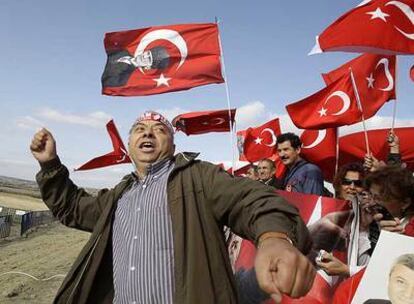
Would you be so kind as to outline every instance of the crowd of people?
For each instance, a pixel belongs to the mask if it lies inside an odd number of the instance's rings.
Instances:
[[[352,209],[348,216],[349,222],[358,221],[360,243],[357,262],[353,264],[345,263],[328,251],[323,251],[317,261],[305,257],[312,249],[312,240],[298,210],[276,193],[275,189],[308,194],[327,195],[322,172],[318,167],[302,158],[300,137],[292,133],[280,134],[277,139],[277,155],[286,168],[283,176],[275,177],[276,165],[271,159],[266,158],[250,166],[245,177],[233,177],[218,166],[198,160],[195,153],[180,153],[175,155],[174,132],[171,123],[159,113],[149,111],[138,117],[131,127],[128,144],[128,153],[136,169],[111,190],[103,190],[93,197],[70,181],[68,169],[59,160],[53,135],[45,128],[34,135],[30,148],[41,169],[36,176],[43,199],[55,215],[67,226],[91,232],[91,237],[68,274],[56,296],[55,303],[238,303],[241,296],[246,303],[259,303],[268,296],[278,304],[284,295],[296,298],[303,296],[311,289],[317,268],[340,277],[334,303],[349,303],[373,251],[381,230],[414,236],[414,180],[412,172],[405,168],[398,150],[398,137],[391,132],[388,141],[390,152],[387,162],[379,161],[371,154],[359,163],[346,164],[339,169],[333,181],[336,198],[352,202]],[[263,293],[257,296],[246,297],[237,287],[227,250],[224,234],[225,227],[243,238],[253,241],[257,249],[253,275]]]
[[[346,243],[349,239],[352,223],[358,220],[358,254],[356,262],[352,265],[342,261],[331,252],[322,250],[319,258],[315,260],[315,266],[331,276],[338,276],[337,289],[332,302],[340,304],[351,303],[356,290],[363,276],[379,237],[381,230],[402,234],[414,237],[414,181],[413,172],[407,169],[401,159],[399,148],[399,139],[391,130],[387,139],[383,139],[388,142],[389,150],[388,159],[384,161],[376,159],[373,155],[368,155],[360,162],[349,163],[340,167],[336,173],[332,183],[335,198],[347,201],[352,207],[351,212],[343,212],[342,222],[336,221],[335,225],[340,225]],[[299,137],[291,133],[281,134],[277,139],[277,153],[282,162],[287,166],[287,170],[283,176],[278,179],[272,175],[276,170],[274,162],[268,158],[258,162],[258,167],[252,165],[246,177],[258,180],[281,190],[321,195],[329,195],[324,187],[322,174],[319,168],[300,157],[300,151],[301,143]],[[371,299],[368,303],[414,303],[414,290],[411,283],[397,300],[380,302]],[[414,264],[411,257],[410,263],[402,264],[409,270],[414,271]],[[315,232],[309,227],[311,233]]]

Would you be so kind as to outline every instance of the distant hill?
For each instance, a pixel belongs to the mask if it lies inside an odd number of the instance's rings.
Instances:
[[[0,192],[4,192],[25,195],[37,198],[40,198],[40,192],[36,182],[34,181],[27,180],[16,178],[4,176],[0,176]],[[98,189],[90,188],[85,188],[85,190],[93,195],[97,195]]]
[[[0,176],[0,191],[3,192],[19,194],[25,195],[33,197],[40,198],[40,194],[39,189],[36,182],[27,180],[10,177],[2,176]]]

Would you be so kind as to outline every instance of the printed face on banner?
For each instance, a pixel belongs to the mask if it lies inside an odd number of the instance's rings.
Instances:
[[[352,304],[369,303],[377,303],[381,303],[404,304],[414,304],[414,238],[409,236],[394,233],[382,230],[381,234],[375,249],[362,279],[355,294]]]

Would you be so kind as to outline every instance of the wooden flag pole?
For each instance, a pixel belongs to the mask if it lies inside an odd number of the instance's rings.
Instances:
[[[359,94],[357,88],[352,70],[352,68],[349,68],[353,87],[356,97],[358,106],[361,112],[362,122],[365,136],[365,140],[367,153],[369,155],[371,155],[369,145],[368,135],[364,117],[362,105],[361,103]]]
[[[234,126],[232,120],[231,110],[230,93],[228,83],[228,79],[226,73],[224,56],[224,52],[222,46],[220,31],[218,34],[220,51],[221,55],[221,59],[223,75],[225,81],[225,87],[227,102],[228,111],[230,128],[230,141],[231,147],[232,161],[231,174],[233,174],[235,170],[235,148],[234,141],[235,133]],[[219,25],[219,21],[217,17],[215,17],[215,22],[218,26]]]

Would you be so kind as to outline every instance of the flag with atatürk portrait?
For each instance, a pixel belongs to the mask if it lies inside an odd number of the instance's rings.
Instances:
[[[140,29],[117,32],[106,33],[104,41],[105,48],[108,58],[102,77],[102,93],[106,95],[121,96],[137,96],[157,94],[188,89],[199,86],[215,83],[223,83],[224,81],[221,71],[220,56],[220,48],[218,36],[218,26],[214,23],[207,23],[203,24],[184,24],[152,27]]]

